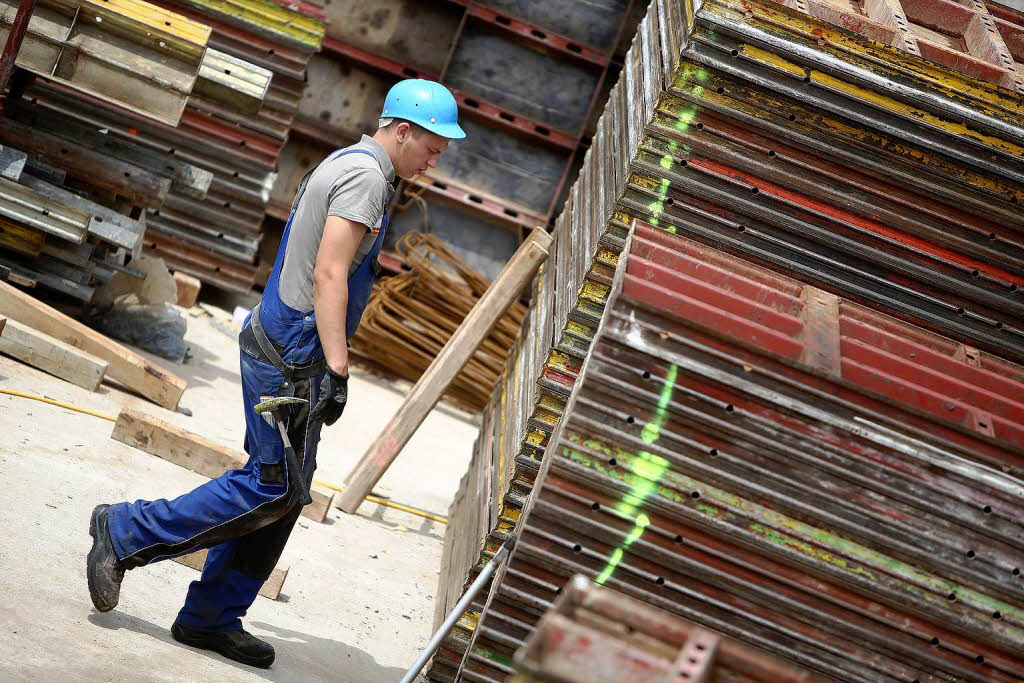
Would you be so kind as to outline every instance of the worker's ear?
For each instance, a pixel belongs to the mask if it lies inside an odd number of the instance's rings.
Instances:
[[[402,121],[397,124],[395,131],[396,138],[399,143],[406,143],[412,136],[413,129],[411,123],[404,121]]]

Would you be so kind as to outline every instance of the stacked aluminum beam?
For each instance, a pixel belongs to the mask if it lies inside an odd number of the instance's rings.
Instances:
[[[556,229],[556,241],[521,338],[493,401],[474,458],[476,487],[461,491],[451,516],[487,509],[486,535],[447,544],[439,600],[447,608],[511,529],[520,529],[521,543],[488,594],[465,614],[436,658],[430,675],[437,680],[497,681],[512,673],[511,658],[569,576],[578,573],[840,680],[1010,680],[1024,675],[1024,527],[1024,331],[1023,217],[1017,207],[1024,198],[1024,104],[1014,91],[921,58],[894,35],[890,47],[768,0],[715,0],[699,6],[666,0],[651,5]]]
[[[139,237],[146,226],[145,245],[151,253],[164,257],[170,266],[225,288],[246,291],[255,283],[263,217],[278,158],[302,93],[305,65],[323,38],[322,10],[302,4],[287,8],[258,0],[247,0],[229,5],[198,2],[121,3],[94,11],[90,0],[81,5],[99,14],[120,10],[140,26],[159,25],[161,32],[204,31],[197,46],[189,88],[154,81],[176,99],[167,103],[155,96],[139,101],[125,99],[116,79],[95,74],[83,68],[46,73],[40,60],[18,61],[40,77],[19,79],[13,85],[0,135],[0,142],[28,154],[30,174],[46,177],[121,213],[131,213]],[[65,16],[45,4],[33,20],[44,39],[54,17]],[[81,288],[57,287],[87,302],[95,273],[77,274]],[[43,271],[49,267],[34,254],[22,251],[32,262],[19,261],[18,266]],[[93,42],[106,35],[100,21],[89,24]],[[137,255],[140,244],[118,254],[122,271],[127,256]],[[53,286],[28,270],[22,279]],[[81,32],[71,26],[68,40],[78,45]],[[96,49],[105,60],[109,51],[101,41]],[[36,55],[30,42],[21,54]],[[154,47],[140,46],[140,59]]]

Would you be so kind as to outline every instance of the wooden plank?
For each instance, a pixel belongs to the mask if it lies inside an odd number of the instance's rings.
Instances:
[[[246,453],[228,447],[149,415],[129,408],[123,408],[114,427],[111,438],[144,451],[212,479],[220,476],[225,471],[244,467],[248,459]],[[313,502],[303,508],[302,515],[316,522],[323,522],[333,502],[333,491],[314,485],[310,493]]]
[[[279,564],[273,569],[271,574],[261,587],[258,594],[273,600],[278,599],[289,570],[288,565]],[[208,553],[208,549],[202,549],[189,554],[173,558],[174,561],[199,571],[203,571]]]
[[[543,229],[535,228],[529,237],[519,248],[497,278],[490,286],[415,385],[398,411],[367,451],[348,477],[348,485],[339,498],[339,507],[349,514],[353,514],[437,402],[489,333],[494,325],[531,279],[539,266],[547,257],[552,237]]]
[[[181,271],[177,271],[173,274],[173,278],[177,287],[177,304],[188,309],[195,305],[201,288],[201,281],[198,279]]]
[[[0,282],[0,313],[108,362],[107,376],[121,383],[157,404],[172,410],[176,408],[186,385],[185,381],[114,341],[48,306],[31,296],[6,283]]]
[[[91,391],[97,390],[108,368],[108,362],[73,347],[55,338],[40,332],[11,319],[0,333],[0,352],[13,357],[25,363]]]

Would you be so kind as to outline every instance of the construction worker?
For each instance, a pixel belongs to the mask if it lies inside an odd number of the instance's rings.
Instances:
[[[245,449],[250,458],[243,469],[231,470],[179,498],[96,506],[89,523],[94,542],[87,561],[89,591],[95,607],[103,613],[116,607],[124,571],[205,548],[210,548],[201,579],[191,583],[185,602],[172,627],[173,637],[184,644],[216,651],[233,660],[259,667],[270,667],[275,655],[273,647],[242,629],[241,619],[279,559],[311,484],[321,425],[333,425],[343,413],[348,397],[348,342],[357,328],[379,266],[377,259],[388,224],[386,211],[397,177],[412,178],[435,166],[451,140],[466,137],[457,120],[457,102],[444,85],[412,78],[396,84],[387,94],[376,133],[330,155],[306,176],[299,185],[272,272],[261,301],[249,314],[240,336],[241,378],[246,424]],[[286,413],[286,431],[295,455],[290,458],[279,431],[253,410],[267,396],[288,396],[308,400]]]

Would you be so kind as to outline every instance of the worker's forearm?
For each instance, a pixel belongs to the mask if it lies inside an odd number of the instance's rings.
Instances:
[[[314,277],[313,297],[317,328],[328,366],[333,371],[342,375],[348,375],[348,359],[346,329],[346,319],[348,295],[347,280],[344,273],[327,271]]]

